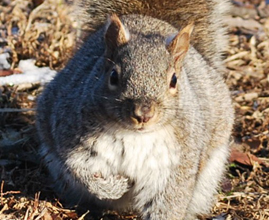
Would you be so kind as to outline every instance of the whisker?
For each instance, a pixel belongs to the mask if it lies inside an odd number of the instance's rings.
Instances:
[[[109,58],[108,57],[104,57],[106,60],[114,64],[115,66],[115,62]]]

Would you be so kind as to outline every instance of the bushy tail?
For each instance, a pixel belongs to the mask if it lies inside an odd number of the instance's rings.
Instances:
[[[106,20],[108,15],[115,13],[118,15],[135,14],[141,14],[151,16],[167,22],[179,29],[194,21],[195,27],[193,35],[192,44],[207,61],[213,67],[219,70],[222,70],[222,53],[227,46],[226,29],[223,22],[224,17],[229,8],[228,0],[147,0],[75,0],[76,4],[78,7],[78,18],[90,34],[103,25]]]

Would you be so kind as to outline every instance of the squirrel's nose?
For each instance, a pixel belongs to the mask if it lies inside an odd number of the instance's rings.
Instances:
[[[134,107],[133,114],[133,118],[135,118],[136,119],[138,123],[146,123],[154,116],[155,112],[155,108],[153,103],[145,104],[141,103],[143,104],[135,104]]]

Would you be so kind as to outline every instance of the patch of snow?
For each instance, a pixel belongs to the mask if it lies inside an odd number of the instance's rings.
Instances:
[[[227,215],[226,213],[223,213],[219,215],[212,218],[212,220],[225,220]]]
[[[7,60],[10,56],[9,53],[2,53],[4,54],[0,54],[0,70],[7,69],[11,68],[10,67],[10,65]]]
[[[6,85],[4,84],[13,85],[18,85],[28,83],[36,83],[45,84],[51,81],[55,76],[57,72],[54,70],[52,70],[48,67],[38,67],[34,65],[35,60],[31,59],[27,59],[29,60],[21,60],[19,63],[18,68],[23,72],[20,74],[16,74],[4,77],[0,77],[0,85]]]

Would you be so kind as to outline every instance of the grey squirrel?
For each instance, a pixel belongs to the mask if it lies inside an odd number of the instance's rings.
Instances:
[[[41,142],[40,153],[54,181],[55,189],[62,198],[74,205],[78,205],[90,210],[94,216],[108,209],[123,211],[133,210],[145,220],[160,220],[175,219],[194,220],[199,215],[208,213],[214,201],[214,196],[225,169],[226,161],[229,154],[229,139],[233,122],[233,110],[228,90],[222,77],[221,49],[227,43],[225,38],[221,33],[225,32],[220,18],[222,14],[214,21],[211,17],[220,7],[229,7],[226,1],[209,0],[205,1],[196,0],[191,2],[177,0],[174,7],[167,1],[138,1],[79,0],[78,5],[86,2],[85,13],[89,13],[89,26],[92,30],[84,43],[65,67],[46,88],[38,100],[36,124]],[[166,10],[173,16],[181,12],[184,7],[186,14],[174,17],[182,20],[182,27],[169,22],[169,14],[163,15]],[[148,13],[154,5],[155,9],[162,8],[160,17]],[[205,33],[210,33],[211,44],[210,46],[201,27],[205,27]],[[102,20],[107,13],[111,14],[106,22]],[[143,14],[140,8],[148,8]],[[205,26],[209,22],[216,22],[210,26]],[[223,40],[222,46],[216,43]],[[207,13],[203,13],[202,9],[206,9]],[[124,5],[119,9],[120,2]]]

